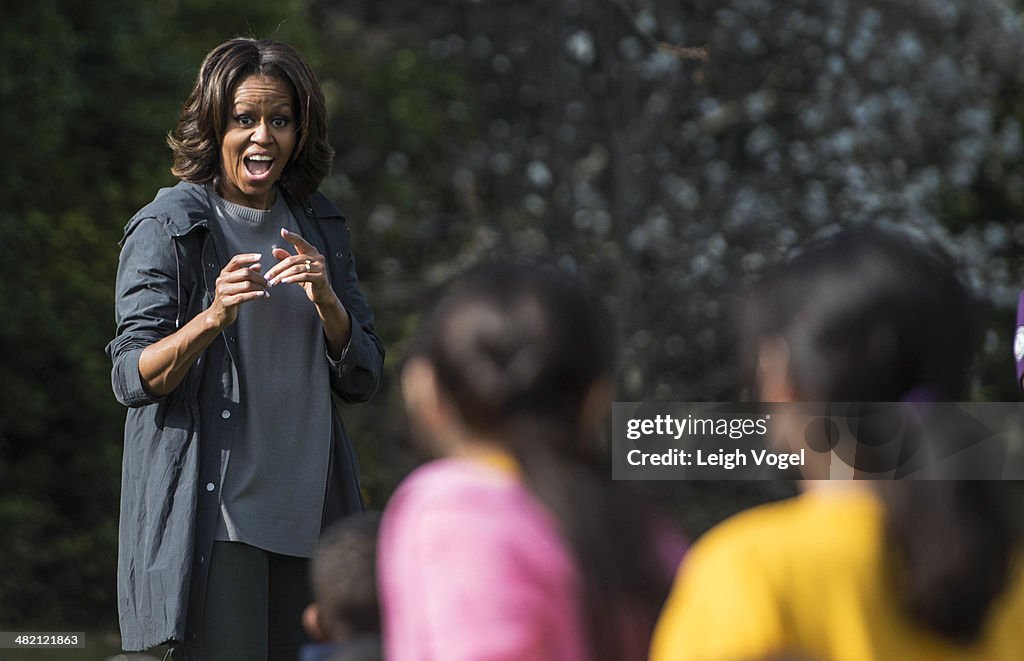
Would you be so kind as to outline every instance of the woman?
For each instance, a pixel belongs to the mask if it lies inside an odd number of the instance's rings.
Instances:
[[[760,507],[725,521],[695,544],[682,567],[655,636],[651,657],[654,661],[779,658],[828,659],[834,661],[880,659],[1017,659],[1024,648],[1024,581],[1021,550],[1008,505],[1010,483],[974,481],[828,481],[830,466],[807,464],[801,497]],[[742,347],[748,349],[752,388],[763,402],[955,401],[965,393],[972,343],[970,299],[945,258],[906,239],[872,230],[854,230],[813,244],[751,293],[745,306]],[[793,446],[804,442],[802,435],[782,439]]]
[[[540,268],[495,266],[476,269],[456,282],[421,327],[417,343],[403,372],[402,384],[410,423],[435,453],[445,457],[418,469],[401,485],[384,512],[378,558],[386,657],[395,660],[518,660],[644,659],[654,619],[667,593],[672,568],[682,553],[682,539],[612,484],[598,440],[608,412],[614,351],[610,322],[593,298],[566,274]]]
[[[116,281],[117,335],[106,348],[113,362],[112,381],[116,398],[127,407],[121,505],[118,584],[122,640],[125,650],[140,650],[169,641],[177,659],[295,658],[303,639],[299,617],[307,602],[306,561],[313,555],[321,528],[342,515],[361,509],[356,459],[332,394],[343,402],[366,401],[380,384],[384,351],[373,329],[373,315],[360,291],[345,218],[317,189],[329,170],[333,153],[328,143],[325,104],[317,78],[303,58],[285,43],[235,38],[209,52],[169,142],[180,184],[162,191],[127,223]]]

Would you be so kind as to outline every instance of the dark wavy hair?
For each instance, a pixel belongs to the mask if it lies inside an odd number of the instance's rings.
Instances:
[[[625,638],[621,618],[643,616],[651,629],[668,593],[671,577],[656,555],[656,515],[624,485],[608,481],[609,461],[603,443],[584,427],[581,413],[588,393],[593,385],[613,379],[616,351],[614,324],[593,292],[571,275],[552,267],[518,264],[488,264],[465,273],[454,282],[421,325],[410,355],[425,360],[433,366],[440,386],[470,428],[498,439],[516,459],[528,489],[554,516],[581,569],[585,587],[582,603],[588,627],[591,658],[628,659],[631,642]]]
[[[314,193],[330,170],[334,152],[327,139],[326,105],[318,78],[304,58],[290,46],[279,41],[236,38],[216,46],[204,59],[192,91],[181,111],[176,128],[168,136],[167,141],[174,155],[173,174],[186,181],[200,184],[217,183],[220,173],[220,149],[235,89],[243,80],[253,75],[273,77],[288,82],[293,92],[297,115],[297,145],[283,173],[281,183],[300,200]]]

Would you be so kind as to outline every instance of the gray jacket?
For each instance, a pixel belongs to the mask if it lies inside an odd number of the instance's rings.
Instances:
[[[201,618],[220,495],[220,460],[217,442],[203,442],[204,422],[219,417],[228,418],[240,403],[235,327],[229,327],[208,347],[173,393],[155,398],[144,389],[137,367],[143,348],[171,334],[212,303],[217,275],[229,259],[221,233],[212,219],[211,200],[205,186],[183,183],[162,191],[126,225],[116,280],[116,335],[106,348],[113,363],[112,384],[116,399],[129,408],[125,426],[118,556],[118,604],[123,648],[130,651],[143,650],[168,641],[186,642],[196,650],[202,646]],[[342,362],[331,367],[331,387],[334,395],[331,462],[323,517],[324,525],[345,514],[361,509],[357,460],[339,416],[338,402],[365,402],[378,388],[382,377],[384,348],[374,332],[372,312],[360,290],[349,242],[349,229],[343,215],[319,192],[301,204],[287,199],[304,237],[326,257],[330,282],[353,320],[350,347]],[[191,640],[185,641],[186,623]]]

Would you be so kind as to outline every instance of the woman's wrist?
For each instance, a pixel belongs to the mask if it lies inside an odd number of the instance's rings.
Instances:
[[[221,321],[221,317],[212,307],[205,309],[202,313],[202,328],[204,332],[218,332],[222,331],[224,327]]]
[[[348,312],[337,296],[332,292],[331,301],[325,304],[317,304],[316,308],[321,319],[327,344],[329,355],[337,358],[348,344],[351,334],[352,321]]]
[[[203,334],[211,333],[216,335],[222,332],[228,327],[233,324],[238,314],[231,314],[231,311],[218,306],[216,300],[214,304],[207,308],[201,313],[202,319],[201,330]]]
[[[329,300],[323,303],[315,303],[318,314],[325,324],[331,320],[335,320],[342,316],[346,316],[347,312],[336,293],[332,291],[330,294]]]

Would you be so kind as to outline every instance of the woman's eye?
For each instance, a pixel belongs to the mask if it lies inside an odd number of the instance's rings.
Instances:
[[[247,115],[240,115],[235,117],[235,121],[241,126],[250,126],[253,122],[252,118]]]
[[[283,128],[287,126],[290,122],[289,118],[281,117],[277,117],[271,122],[275,128]]]

